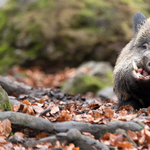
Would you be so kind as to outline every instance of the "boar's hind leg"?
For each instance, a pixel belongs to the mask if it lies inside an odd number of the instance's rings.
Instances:
[[[118,106],[118,108],[122,106],[131,105],[134,109],[138,109],[143,107],[143,105],[138,101],[140,100],[133,98],[131,98],[125,101],[119,101]]]

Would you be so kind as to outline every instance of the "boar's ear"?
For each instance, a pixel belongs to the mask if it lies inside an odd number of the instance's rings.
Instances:
[[[146,19],[146,18],[143,14],[138,12],[139,13],[136,13],[133,17],[133,25],[134,35],[136,35],[137,34],[139,29],[139,25],[143,25],[142,24]]]

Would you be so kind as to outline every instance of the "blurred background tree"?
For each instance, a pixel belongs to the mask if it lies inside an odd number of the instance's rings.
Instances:
[[[105,61],[109,61],[113,66],[119,52],[133,36],[132,27],[132,16],[137,12],[142,12],[148,17],[150,14],[149,0],[99,0],[26,0],[5,0],[1,0],[0,11],[0,72],[2,73],[7,72],[9,68],[15,64],[18,64],[27,67],[37,65],[42,67],[42,69],[52,71],[51,66],[53,68],[64,68],[65,66],[74,67],[78,66],[81,63],[88,60]]]

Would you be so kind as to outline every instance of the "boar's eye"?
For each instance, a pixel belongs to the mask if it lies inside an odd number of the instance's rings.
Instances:
[[[142,46],[143,49],[147,49],[148,47],[148,43],[144,43]]]

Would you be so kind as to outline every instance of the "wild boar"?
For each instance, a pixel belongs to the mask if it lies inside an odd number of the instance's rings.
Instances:
[[[117,60],[114,70],[113,74],[114,78],[114,92],[115,92],[117,96],[119,101],[118,103],[118,107],[125,105],[129,105],[133,106],[133,108],[137,109],[150,106],[150,18],[146,19],[146,17],[141,13],[136,13],[133,17],[133,25],[134,37],[122,50]]]

